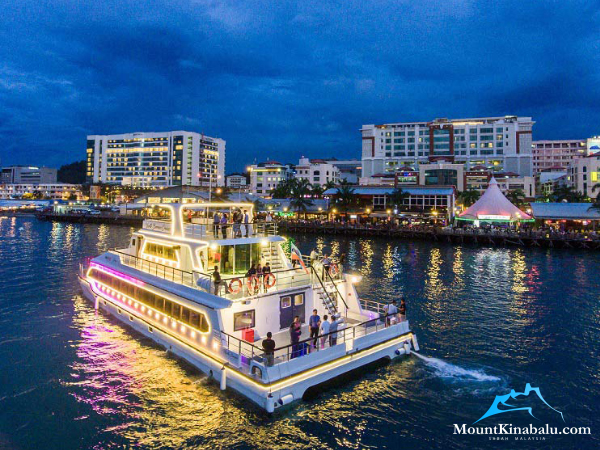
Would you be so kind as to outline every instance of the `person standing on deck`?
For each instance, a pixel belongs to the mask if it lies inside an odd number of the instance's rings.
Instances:
[[[326,278],[326,274],[329,274],[329,272],[331,265],[331,259],[329,258],[327,254],[325,254],[323,259],[322,262],[322,278],[324,279]]]
[[[399,314],[400,320],[401,322],[406,321],[406,303],[404,297],[403,298],[402,296],[401,301],[399,308]]]
[[[215,238],[218,238],[219,231],[220,217],[219,213],[217,212],[215,212],[213,218],[213,234]]]
[[[320,316],[317,313],[317,309],[313,309],[313,315],[310,316],[309,320],[310,334],[310,338],[314,337],[313,346],[315,349],[317,346],[317,344],[319,333],[321,322]]]
[[[301,324],[299,318],[299,316],[295,316],[294,320],[290,327],[290,341],[292,346],[292,350],[291,359],[299,356],[299,341],[301,333]]]
[[[331,320],[329,332],[330,332],[330,336],[329,340],[331,348],[337,344],[337,339],[338,335],[337,332],[339,327],[344,321],[344,319],[340,317],[336,317],[336,315],[332,315]]]
[[[249,215],[247,211],[248,210],[244,210],[243,218],[243,222],[245,231],[245,237],[247,238],[249,237],[249,233],[251,230],[250,226],[251,227]]]
[[[321,348],[324,349],[326,340],[328,340],[329,336],[324,336],[327,335],[330,331],[330,322],[328,322],[328,316],[324,314],[323,319],[323,323],[322,321],[320,329],[321,339]]]
[[[397,304],[396,300],[393,300],[391,304],[388,305],[386,321],[386,326],[392,325],[397,323],[398,317],[397,318],[398,310]]]
[[[267,338],[262,342],[262,346],[265,353],[266,365],[269,367],[274,365],[274,351],[276,346],[275,342],[272,338],[272,332],[267,332]]]
[[[315,249],[313,249],[310,254],[310,260],[311,266],[315,264],[313,263],[317,260],[318,256],[317,253]]]
[[[213,282],[214,286],[214,293],[215,295],[219,295],[219,289],[222,281],[218,268],[219,267],[215,265],[214,267],[214,271],[212,275]]]
[[[224,240],[226,238],[227,230],[228,218],[226,213],[223,213],[223,214],[220,221],[222,237],[223,237]]]

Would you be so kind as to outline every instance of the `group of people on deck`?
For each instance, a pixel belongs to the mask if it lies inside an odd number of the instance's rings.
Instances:
[[[322,320],[315,308],[308,321],[311,341],[300,343],[300,338],[302,334],[302,323],[299,316],[295,317],[289,329],[291,348],[290,359],[296,358],[319,348],[324,349],[327,342],[330,347],[337,345],[338,331],[344,323],[344,319],[338,315],[333,315],[328,319],[328,315],[324,315]],[[272,338],[272,333],[268,332],[267,337],[262,343],[265,354],[267,366],[272,366],[274,362],[274,358],[275,342]]]
[[[386,327],[401,322],[406,321],[406,302],[404,297],[402,297],[399,307],[396,300],[394,300],[389,304],[384,307],[384,313],[381,315]]]
[[[231,223],[233,232],[232,234],[234,238],[248,237],[253,234],[252,225],[255,221],[255,217],[251,218],[247,210],[242,211],[240,210],[236,210],[231,215],[231,220],[227,213],[223,213],[215,212],[213,219],[213,234],[215,238],[218,238],[220,229],[223,239],[227,238],[227,229]]]

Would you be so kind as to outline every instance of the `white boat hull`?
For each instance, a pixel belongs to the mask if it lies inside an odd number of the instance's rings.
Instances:
[[[302,398],[307,389],[320,384],[381,359],[391,359],[409,353],[411,348],[418,348],[416,337],[409,331],[407,323],[394,325],[380,331],[375,335],[367,335],[345,343],[293,360],[296,365],[306,365],[305,370],[297,371],[289,375],[282,373],[286,366],[277,364],[267,369],[266,378],[271,374],[276,381],[270,383],[255,379],[238,371],[224,363],[183,342],[154,324],[148,322],[133,311],[126,311],[108,297],[93,293],[87,280],[80,277],[80,283],[84,296],[94,303],[96,307],[112,315],[123,323],[159,344],[173,354],[185,360],[218,382],[222,389],[231,388],[238,392],[269,412],[281,406]]]

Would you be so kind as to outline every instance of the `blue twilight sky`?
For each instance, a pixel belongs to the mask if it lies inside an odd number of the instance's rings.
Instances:
[[[256,158],[295,162],[303,154],[312,157],[360,157],[360,130],[361,124],[510,114],[531,115],[536,121],[533,138],[584,138],[600,133],[600,9],[597,1],[542,1],[360,0],[321,1],[113,0],[77,1],[48,0],[4,0],[0,20],[0,164],[33,164],[56,165],[85,158],[85,135],[184,129],[227,139],[227,172],[241,169]]]

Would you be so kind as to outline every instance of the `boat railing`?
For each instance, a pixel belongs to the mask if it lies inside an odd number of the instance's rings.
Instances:
[[[186,238],[203,239],[210,239],[214,240],[221,239],[233,239],[247,237],[264,237],[277,235],[278,231],[277,223],[271,222],[258,222],[247,224],[239,223],[215,224],[205,219],[192,219],[192,223],[184,223],[184,233]]]
[[[150,261],[118,250],[111,250],[111,253],[115,254],[120,258],[120,262],[125,265],[165,280],[170,281],[190,287],[194,288],[198,288],[195,282],[196,277],[194,272],[185,271],[177,268]]]
[[[190,272],[144,259],[118,250],[111,250],[112,253],[119,257],[121,263],[128,266],[165,280],[170,281],[204,291],[208,290],[197,285],[198,278],[205,278],[209,280],[210,292],[231,300],[241,300],[245,298],[252,297],[301,286],[311,285],[311,277],[302,269],[287,269],[272,272],[272,276],[264,275],[247,277],[243,276],[222,276],[222,280],[216,292],[210,280],[213,274],[202,274],[198,272]]]
[[[303,356],[328,349],[338,345],[344,345],[351,344],[354,340],[383,330],[392,325],[387,324],[383,317],[377,317],[360,323],[348,326],[342,322],[336,331],[321,334],[316,338],[312,337],[304,339],[298,342],[274,348],[273,365],[287,362]],[[212,337],[219,343],[213,348],[235,368],[244,373],[253,375],[253,366],[257,365],[268,366],[264,349],[252,343],[236,337],[222,331],[215,330]],[[400,315],[394,315],[390,321],[394,325],[403,324],[400,334],[409,332],[409,326],[408,321],[400,319]]]
[[[245,373],[250,374],[252,361],[262,362],[264,355],[264,350],[250,342],[238,338],[222,331],[213,330],[213,338],[218,344],[212,348],[221,354],[219,355],[228,361],[232,366]]]
[[[383,317],[378,317],[353,325],[347,326],[343,322],[339,325],[337,330],[325,334],[321,334],[316,338],[313,337],[304,339],[298,342],[276,348],[274,354],[275,363],[285,362],[311,353],[318,352],[337,345],[345,344],[354,340],[380,331],[388,327]],[[405,323],[406,332],[409,329],[407,320],[402,320],[398,314],[388,317],[393,324],[398,324]]]
[[[241,300],[245,298],[269,294],[275,292],[298,287],[310,285],[312,281],[310,273],[299,267],[274,271],[269,274],[260,274],[248,276],[243,275],[239,276],[225,276],[221,274],[222,280],[217,290],[217,294],[225,298],[233,300]]]
[[[386,313],[385,307],[386,305],[385,303],[369,300],[360,297],[360,304],[362,309],[368,311],[376,313],[380,315],[385,315]]]

